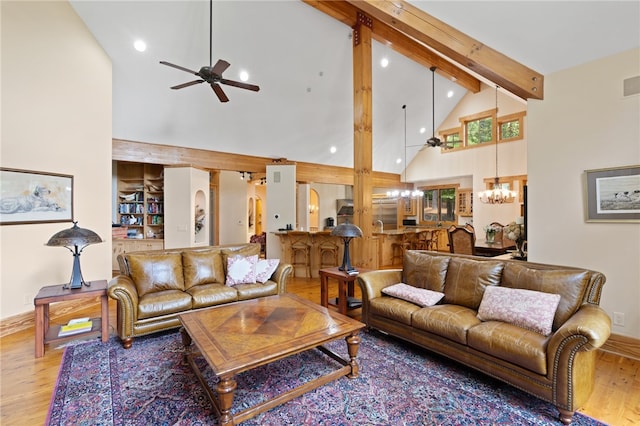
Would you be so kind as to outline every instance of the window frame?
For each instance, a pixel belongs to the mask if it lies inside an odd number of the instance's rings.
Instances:
[[[420,205],[419,224],[422,225],[449,226],[458,222],[458,193],[460,184],[447,184],[419,187],[420,190],[424,191],[425,195],[422,196],[420,200]],[[433,221],[424,219],[424,198],[428,191],[437,191],[437,220]],[[454,189],[454,204],[452,207],[453,220],[442,220],[441,190],[446,189]]]

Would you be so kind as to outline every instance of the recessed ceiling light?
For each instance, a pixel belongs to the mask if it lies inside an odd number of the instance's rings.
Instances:
[[[240,70],[239,76],[240,80],[244,82],[248,81],[249,77],[249,75],[247,71],[243,70],[241,72]]]
[[[396,164],[400,164],[402,161],[402,159],[401,158],[397,158],[396,160]]]
[[[383,68],[386,68],[388,66],[389,62],[389,60],[385,57],[381,59],[380,63]]]
[[[426,132],[426,128],[422,127],[421,129],[420,127],[420,133],[423,134]]]
[[[453,97],[454,93],[453,90],[449,90],[447,93],[447,97],[449,98]]]
[[[330,149],[330,151],[332,154],[337,152],[337,148],[335,146],[331,146]]]
[[[146,49],[146,43],[142,40],[136,40],[134,43],[134,47],[137,51],[142,52],[144,52]]]

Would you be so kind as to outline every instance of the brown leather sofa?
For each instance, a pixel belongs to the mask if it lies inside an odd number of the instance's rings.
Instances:
[[[563,423],[571,423],[574,412],[584,404],[592,392],[594,384],[596,349],[602,346],[610,335],[611,324],[610,317],[598,306],[605,277],[601,273],[582,269],[509,260],[496,260],[491,258],[431,252],[407,251],[404,256],[402,269],[372,271],[360,274],[357,279],[363,294],[362,320],[368,327],[380,330],[462,363],[556,405]],[[561,295],[559,305],[547,315],[553,323],[548,336],[521,327],[508,322],[480,320],[477,315],[487,286],[499,286]],[[400,298],[389,296],[382,292],[384,288],[400,282],[416,287],[444,293],[443,298],[433,306],[423,307]],[[548,298],[547,294],[534,293],[533,297]],[[500,292],[511,291],[500,288]]]
[[[194,309],[201,309],[227,303],[285,293],[288,276],[292,273],[292,265],[280,263],[270,278],[264,283],[248,283],[225,286],[227,258],[234,255],[249,256],[260,254],[260,243],[244,244],[177,249],[155,250],[127,253],[118,256],[120,274],[110,281],[108,289],[109,296],[117,301],[117,332],[125,348],[130,348],[135,337],[173,328],[180,327],[179,314]]]

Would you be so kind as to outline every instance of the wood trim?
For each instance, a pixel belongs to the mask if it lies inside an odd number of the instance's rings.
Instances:
[[[602,351],[615,354],[623,357],[638,360],[640,360],[640,339],[617,334],[612,334],[600,349]]]
[[[112,160],[144,163],[161,164],[169,166],[188,164],[194,167],[211,170],[244,171],[259,174],[266,174],[266,164],[294,163],[284,159],[277,159],[183,147],[174,146],[118,139],[112,139]],[[304,183],[316,183],[354,185],[354,173],[353,168],[333,166],[302,162],[296,162],[296,181]],[[407,187],[407,185],[400,182],[401,175],[392,173],[372,171],[373,187],[390,188]]]
[[[448,58],[497,84],[514,94],[524,99],[543,99],[544,76],[503,54],[487,46],[403,0],[346,0],[351,4],[370,16],[383,22],[395,29],[433,49]]]

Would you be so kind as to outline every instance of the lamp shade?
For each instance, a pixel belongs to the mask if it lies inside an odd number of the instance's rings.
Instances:
[[[356,237],[362,237],[362,230],[357,226],[348,222],[336,226],[332,231],[331,234],[333,236],[353,238]]]
[[[49,246],[58,246],[71,247],[75,246],[84,247],[91,244],[100,243],[104,241],[93,231],[78,227],[76,222],[74,222],[72,227],[58,232],[50,238],[46,245]]]
[[[344,244],[344,251],[342,265],[338,269],[347,273],[352,273],[356,272],[356,269],[352,267],[350,260],[349,247],[350,240],[355,237],[362,237],[362,230],[357,226],[348,222],[336,226],[332,231],[330,235],[335,236],[343,238]]]
[[[80,289],[83,285],[90,286],[84,280],[81,273],[79,257],[83,249],[89,245],[104,242],[94,231],[78,227],[74,220],[72,227],[58,232],[51,237],[47,243],[46,246],[64,247],[71,251],[74,259],[70,283],[63,288],[68,289]]]

